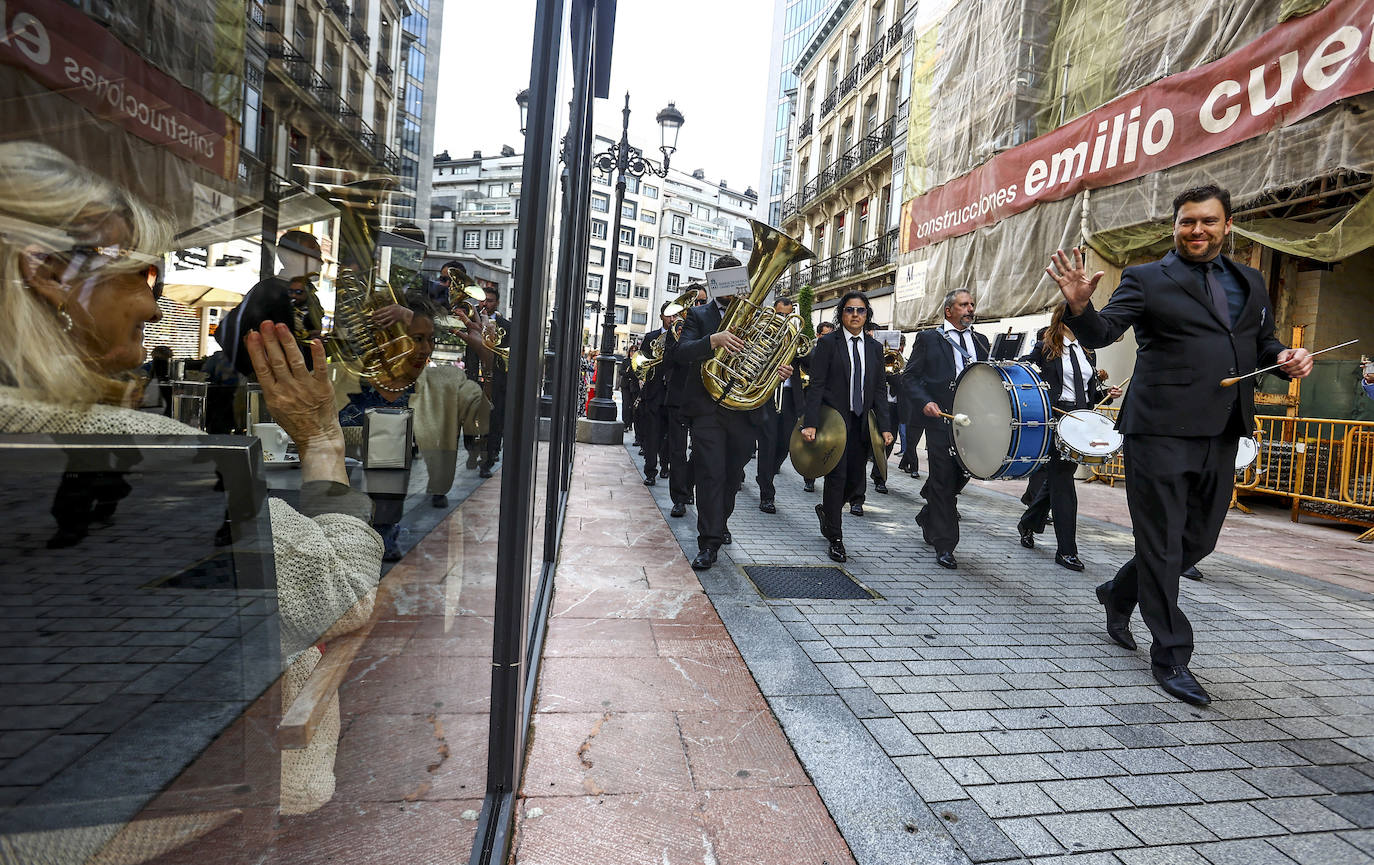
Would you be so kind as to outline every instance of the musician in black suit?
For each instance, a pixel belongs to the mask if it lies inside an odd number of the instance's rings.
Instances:
[[[901,380],[906,398],[925,425],[929,462],[927,479],[920,492],[927,502],[915,518],[922,529],[924,540],[936,550],[938,564],[949,569],[958,568],[954,552],[959,540],[957,497],[969,479],[954,457],[952,432],[948,419],[941,417],[941,412],[950,413],[953,405],[955,380],[967,363],[987,360],[990,348],[987,338],[972,331],[976,303],[970,292],[960,289],[947,294],[944,303],[945,322],[939,327],[924,330],[917,335]]]
[[[822,321],[815,325],[815,332],[817,340],[835,330],[837,326],[833,321]],[[798,368],[797,379],[801,380],[801,372],[805,371],[809,382],[810,370],[810,354],[797,360],[796,364]],[[804,478],[804,492],[814,492],[814,478]],[[805,387],[798,401],[799,411],[804,409],[805,393]]]
[[[504,413],[506,401],[507,377],[507,362],[496,356],[483,361],[482,370],[484,389],[488,391],[492,406],[490,425],[485,444],[485,450],[478,477],[487,478],[492,477],[492,470],[501,450],[504,427]],[[512,329],[510,321],[497,312],[500,299],[499,289],[488,286],[484,288],[485,298],[478,308],[479,317],[484,316],[499,329],[501,335],[497,346],[509,350]]]
[[[822,535],[829,541],[828,555],[836,562],[847,561],[841,522],[842,505],[853,498],[864,483],[866,462],[871,450],[868,425],[868,412],[873,411],[886,446],[893,440],[887,410],[882,346],[864,331],[864,325],[871,315],[871,306],[864,292],[851,290],[843,296],[838,307],[840,328],[817,341],[810,358],[811,387],[807,390],[804,426],[800,432],[806,441],[815,441],[823,404],[839,412],[846,425],[845,451],[839,462],[825,477],[822,504],[816,506]]]
[[[1065,308],[1061,305],[1053,314],[1051,323],[1035,346],[1021,361],[1035,366],[1047,388],[1051,405],[1062,412],[1089,409],[1121,396],[1120,388],[1103,389],[1095,365],[1095,353],[1079,344],[1074,334],[1063,322]],[[1055,563],[1071,570],[1083,571],[1085,566],[1078,556],[1076,541],[1077,500],[1074,477],[1079,464],[1061,456],[1057,448],[1051,448],[1049,461],[1043,467],[1045,482],[1039,486],[1027,509],[1018,522],[1017,529],[1022,546],[1033,550],[1036,534],[1044,531],[1047,518],[1052,511],[1057,545]]]
[[[1179,575],[1213,550],[1231,498],[1238,439],[1254,430],[1253,377],[1226,389],[1219,381],[1277,363],[1287,377],[1302,378],[1313,368],[1310,354],[1303,348],[1286,348],[1276,337],[1262,274],[1219,254],[1232,225],[1229,193],[1214,185],[1186,189],[1174,199],[1174,249],[1157,262],[1127,268],[1109,302],[1099,313],[1090,301],[1103,272],[1089,276],[1078,248],[1071,258],[1059,249],[1046,270],[1063,292],[1070,310],[1064,320],[1086,347],[1107,346],[1133,326],[1138,347],[1134,372],[1117,423],[1123,435],[1127,496],[1135,538],[1135,556],[1095,591],[1106,610],[1108,636],[1128,650],[1136,647],[1128,625],[1136,604],[1152,636],[1152,672],[1167,694],[1200,706],[1211,699],[1188,669],[1194,645],[1192,628],[1178,604]]]
[[[771,514],[776,513],[774,480],[788,452],[791,434],[802,405],[800,365],[795,363],[792,375],[779,384],[774,398],[761,406],[764,422],[759,435],[756,479],[760,492],[759,510]],[[794,304],[791,298],[781,297],[774,303],[774,311],[784,316],[793,314]]]
[[[674,338],[670,329],[664,362],[661,366],[665,387],[666,427],[663,450],[668,459],[670,496],[674,504],[669,514],[676,519],[685,516],[687,505],[694,503],[694,474],[691,461],[688,457],[689,428],[687,419],[682,413],[684,383],[689,371],[676,363],[674,359],[679,342]],[[703,306],[708,303],[707,292],[701,288],[696,294],[693,306]],[[691,307],[677,317],[684,320]]]
[[[729,330],[719,330],[731,297],[723,297],[692,309],[687,315],[683,333],[672,360],[682,376],[682,414],[688,421],[691,435],[696,507],[698,515],[698,554],[691,564],[695,570],[710,569],[717,559],[719,545],[731,543],[728,520],[733,511],[736,495],[743,482],[745,466],[753,456],[761,423],[760,410],[735,410],[719,405],[706,389],[701,377],[701,365],[720,348],[734,355],[747,347],[745,341]],[[740,266],[734,256],[723,256],[717,260],[717,268]],[[778,368],[779,378],[790,377],[793,367],[785,365]]]
[[[639,424],[639,438],[644,455],[644,486],[655,486],[661,468],[668,470],[670,455],[663,451],[667,426],[667,344],[672,340],[671,327],[673,318],[662,314],[671,302],[664,302],[660,309],[661,327],[645,333],[635,352],[645,358],[654,359],[654,346],[663,336],[663,354],[655,365],[645,370],[646,380],[640,385],[637,417]]]

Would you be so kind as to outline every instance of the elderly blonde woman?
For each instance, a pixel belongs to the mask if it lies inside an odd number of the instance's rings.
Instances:
[[[119,188],[79,166],[51,147],[25,142],[0,143],[0,433],[198,435],[198,431],[167,417],[136,411],[145,324],[159,320],[160,261],[171,240],[169,228],[160,216]],[[370,501],[348,487],[340,430],[319,340],[312,344],[315,373],[310,373],[286,325],[269,323],[245,338],[271,414],[299,445],[303,484],[299,512],[276,498],[269,500],[278,589],[283,658],[289,665],[283,680],[283,698],[288,704],[322,656],[315,644],[358,626],[369,615],[379,576],[382,542],[367,523]],[[339,721],[336,697],[308,750],[283,753],[282,813],[300,813],[320,806],[332,796]]]

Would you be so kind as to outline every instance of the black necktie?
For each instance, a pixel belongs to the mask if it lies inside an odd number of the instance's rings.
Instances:
[[[967,334],[966,330],[957,331],[959,337],[960,345],[963,349],[962,362],[956,363],[956,372],[962,369],[963,366],[967,364],[972,356],[969,344],[966,338]]]
[[[1229,303],[1225,292],[1217,276],[1217,270],[1219,266],[1215,261],[1203,265],[1206,284],[1218,315],[1222,321],[1229,329],[1232,325]]]
[[[1082,370],[1079,360],[1076,345],[1068,345],[1065,349],[1069,354],[1074,381],[1073,385],[1075,405],[1076,408],[1087,408],[1087,400]]]
[[[863,377],[862,362],[860,354],[860,337],[851,337],[852,345],[852,360],[851,397],[851,409],[856,416],[862,414],[863,396]]]

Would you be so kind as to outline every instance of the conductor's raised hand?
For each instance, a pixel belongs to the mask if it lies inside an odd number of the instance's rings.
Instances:
[[[267,320],[263,322],[258,330],[245,335],[244,343],[262,389],[264,400],[274,422],[278,423],[295,442],[303,462],[308,451],[315,448],[337,448],[342,455],[343,437],[334,405],[333,389],[328,377],[324,347],[319,339],[312,340],[310,346],[314,370],[307,369],[304,358],[288,326]]]
[[[1068,304],[1071,312],[1076,315],[1083,312],[1105,272],[1100,270],[1089,276],[1086,269],[1085,260],[1080,247],[1073,247],[1071,257],[1061,249],[1056,251],[1051,257],[1051,264],[1044,270],[1058,285]]]
[[[1312,370],[1314,363],[1311,353],[1305,348],[1300,347],[1283,350],[1278,354],[1276,360],[1281,366],[1282,371],[1292,378],[1297,379],[1305,378]]]

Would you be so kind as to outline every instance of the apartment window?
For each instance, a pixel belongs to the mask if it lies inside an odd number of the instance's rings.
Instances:
[[[480,230],[465,230],[463,233],[463,248],[471,250],[480,249],[481,235]]]
[[[607,221],[594,218],[591,222],[591,233],[593,238],[602,239],[606,239],[608,235]]]
[[[627,174],[626,179],[626,191],[632,194],[638,194],[640,186],[639,178],[632,175]]]
[[[628,298],[630,295],[630,281],[627,279],[617,279],[616,284],[615,293],[617,297],[624,297]]]
[[[635,266],[636,272],[647,274],[652,274],[652,263],[648,260],[637,260]]]
[[[639,247],[652,250],[654,247],[654,238],[649,235],[641,235],[638,240]]]
[[[769,224],[775,226],[781,223],[781,201],[775,201],[770,203],[769,208]]]
[[[673,290],[678,289],[680,285],[680,274],[671,272],[667,274],[666,285],[668,289]]]
[[[621,305],[616,305],[615,310],[615,323],[622,325],[627,323],[628,317],[628,307]]]
[[[599,266],[604,266],[605,258],[605,249],[594,245],[589,248],[589,262],[594,265]]]
[[[869,207],[869,199],[866,198],[856,206],[856,228],[855,239],[856,245],[860,245],[864,243],[868,235],[867,229],[868,225]]]
[[[697,218],[708,222],[712,217],[710,207],[703,205],[696,206],[695,211]]]
[[[652,199],[658,199],[658,188],[647,184],[642,187],[641,193],[644,197]]]
[[[685,234],[685,217],[680,215],[673,215],[672,217],[670,234],[681,235]]]
[[[486,249],[502,249],[504,245],[503,229],[490,229],[486,231],[485,245]]]
[[[657,218],[657,213],[654,211],[642,209],[640,213],[640,220],[649,224],[656,224]]]
[[[459,166],[450,170],[451,175],[468,175],[470,172],[470,166]]]
[[[633,268],[634,260],[632,255],[628,253],[619,253],[617,256],[617,267],[620,272],[630,272]]]
[[[633,220],[637,219],[638,211],[637,205],[633,202],[629,201],[622,202],[621,214],[623,219]]]
[[[598,212],[609,212],[609,200],[608,196],[602,193],[594,193],[592,194],[591,205],[592,210]]]
[[[632,323],[638,325],[643,325],[647,324],[648,316],[647,312],[636,311],[632,313]]]
[[[682,261],[682,255],[683,249],[682,245],[675,243],[671,243],[669,250],[669,262],[672,264],[680,264]]]
[[[692,268],[701,269],[705,269],[705,251],[698,249],[691,249],[689,255],[689,263]]]
[[[634,288],[634,296],[637,298],[648,298],[650,295],[650,290],[648,286],[636,285]]]
[[[501,197],[504,193],[504,188],[502,183],[489,183],[487,186],[487,197]]]
[[[603,283],[601,274],[589,274],[587,278],[587,292],[599,295],[601,291]]]
[[[718,260],[721,256],[717,254],[712,253],[709,258],[710,262],[710,268],[712,269],[716,268]]]
[[[834,216],[834,231],[832,245],[832,250],[835,254],[844,251],[846,220],[846,214],[841,213]]]
[[[620,242],[629,245],[634,245],[635,241],[635,229],[627,227],[622,227],[620,231]]]
[[[605,174],[598,172],[593,172],[593,181],[601,185],[610,186],[611,183],[609,174]]]

